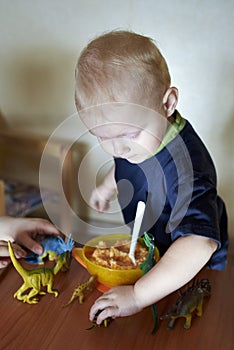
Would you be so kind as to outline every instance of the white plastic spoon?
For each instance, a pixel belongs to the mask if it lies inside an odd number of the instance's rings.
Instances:
[[[135,250],[141,226],[142,221],[144,214],[145,208],[145,204],[143,201],[139,201],[137,205],[136,215],[135,218],[132,234],[130,248],[128,256],[129,256],[132,261],[134,265],[136,265],[135,254]]]

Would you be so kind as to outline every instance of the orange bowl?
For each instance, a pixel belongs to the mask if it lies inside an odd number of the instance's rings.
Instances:
[[[127,270],[122,270],[112,269],[98,265],[91,261],[90,261],[89,257],[100,241],[104,241],[109,246],[114,245],[117,240],[130,240],[131,236],[127,234],[110,234],[96,237],[92,239],[85,244],[83,248],[73,248],[73,254],[74,258],[83,266],[86,268],[91,275],[96,275],[98,282],[109,287],[121,285],[133,284],[142,276],[142,272],[140,268],[131,269]],[[157,248],[155,248],[155,260],[158,261],[159,259],[159,253]],[[144,244],[140,242],[142,245]]]

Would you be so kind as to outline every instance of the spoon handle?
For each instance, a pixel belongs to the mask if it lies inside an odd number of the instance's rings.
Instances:
[[[135,265],[136,265],[135,256],[135,250],[139,234],[142,221],[144,214],[145,208],[145,204],[143,201],[139,201],[137,205],[136,215],[135,218],[132,234],[131,242],[130,247],[129,254],[128,254],[134,264]]]

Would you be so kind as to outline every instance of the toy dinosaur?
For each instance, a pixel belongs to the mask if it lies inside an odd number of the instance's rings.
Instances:
[[[92,275],[89,279],[89,280],[85,282],[80,284],[75,288],[71,298],[70,299],[67,304],[63,305],[66,306],[70,305],[77,297],[81,305],[84,301],[86,291],[91,291],[93,288],[94,283],[97,277],[96,275]]]
[[[140,269],[142,270],[142,275],[146,274],[156,263],[154,256],[155,249],[154,242],[154,238],[152,235],[145,232],[143,236],[143,241],[148,248],[148,254],[145,261],[140,265]],[[154,322],[154,326],[152,332],[151,330],[151,334],[157,333],[156,332],[158,328],[158,315],[157,311],[156,304],[151,305]]]
[[[107,328],[111,322],[112,320],[113,319],[109,317],[103,320],[103,321],[99,326],[96,322],[98,315],[101,311],[100,309],[95,316],[94,320],[92,322],[92,326],[86,329],[88,331],[92,330],[93,329],[98,327],[102,327]]]
[[[24,269],[19,262],[15,257],[14,252],[12,248],[11,242],[9,240],[8,245],[11,260],[15,268],[22,277],[24,281],[23,285],[18,289],[14,295],[14,297],[21,301],[26,302],[29,304],[36,304],[40,300],[36,297],[38,294],[42,295],[46,294],[46,292],[42,291],[42,287],[47,287],[47,292],[48,293],[53,293],[56,298],[59,294],[57,290],[53,290],[54,277],[66,262],[66,252],[62,254],[57,258],[57,262],[53,268],[41,268],[30,270]],[[23,294],[29,289],[32,289],[27,294]]]
[[[169,312],[161,316],[160,319],[164,319],[168,317],[170,318],[167,329],[172,329],[174,325],[176,319],[183,316],[186,320],[184,326],[185,329],[189,329],[191,327],[191,323],[193,311],[195,311],[197,316],[202,316],[203,298],[210,296],[211,291],[211,287],[210,283],[208,279],[202,279],[201,281],[197,280],[196,282],[194,279],[192,286],[187,285],[185,292],[179,291],[179,297]]]
[[[51,261],[55,260],[58,256],[65,252],[71,252],[72,248],[73,248],[74,242],[70,234],[66,243],[59,235],[59,237],[55,236],[51,236],[40,242],[43,247],[43,253],[38,255],[34,253],[29,254],[25,259],[26,263],[37,264],[44,264],[44,260],[43,259],[47,257]]]

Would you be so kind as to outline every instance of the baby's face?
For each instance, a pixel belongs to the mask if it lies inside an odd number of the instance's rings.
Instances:
[[[163,137],[168,125],[167,118],[156,112],[140,105],[120,103],[109,103],[93,107],[79,112],[81,118],[91,133],[97,137],[103,149],[112,156],[126,159],[132,163],[140,163],[154,154],[161,143]]]

